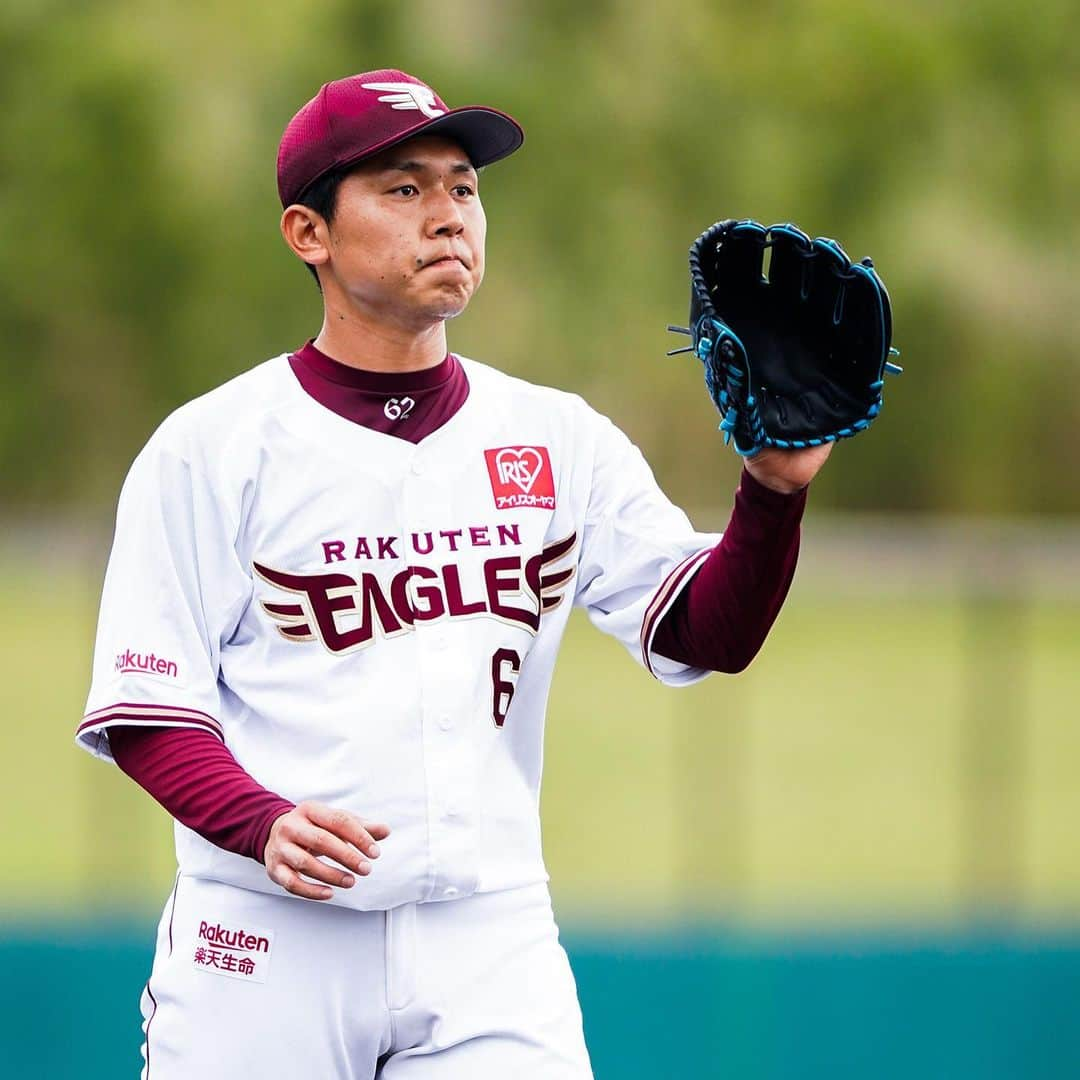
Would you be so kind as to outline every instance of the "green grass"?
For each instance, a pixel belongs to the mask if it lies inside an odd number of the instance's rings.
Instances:
[[[983,612],[977,625],[955,601],[884,598],[827,601],[797,587],[761,656],[741,677],[715,676],[688,690],[664,689],[577,614],[570,624],[550,703],[542,810],[553,890],[561,909],[600,918],[649,919],[662,913],[719,914],[740,920],[905,922],[964,918],[977,909],[1035,919],[1075,919],[1080,903],[1080,867],[1074,835],[1080,812],[1078,613],[1075,607],[1045,603],[1025,613]],[[10,567],[7,597],[19,617],[0,654],[7,750],[0,762],[9,843],[0,866],[0,904],[10,912],[158,907],[172,879],[171,831],[165,813],[121,775],[75,749],[71,737],[86,695],[96,597],[94,575],[19,573]]]

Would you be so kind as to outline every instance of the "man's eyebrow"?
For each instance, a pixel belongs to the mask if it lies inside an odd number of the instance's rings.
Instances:
[[[388,161],[378,172],[428,172],[433,171],[430,165],[416,160]],[[450,168],[450,172],[457,174],[475,173],[475,167],[468,161],[457,161]]]

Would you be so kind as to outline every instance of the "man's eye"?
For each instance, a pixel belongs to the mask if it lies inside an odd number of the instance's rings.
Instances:
[[[475,193],[473,188],[470,185],[463,184],[455,186],[454,190],[457,194],[465,196],[470,196]]]
[[[406,184],[394,189],[396,193],[401,193],[410,196],[418,192],[418,188],[414,185],[410,184]]]

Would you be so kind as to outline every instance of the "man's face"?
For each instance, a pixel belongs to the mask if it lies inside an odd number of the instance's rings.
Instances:
[[[476,172],[461,148],[451,140],[436,136],[419,136],[379,154],[348,175],[340,184],[329,240],[330,260],[323,267],[349,301],[382,321],[419,329],[462,313],[483,277],[486,220],[478,193]]]

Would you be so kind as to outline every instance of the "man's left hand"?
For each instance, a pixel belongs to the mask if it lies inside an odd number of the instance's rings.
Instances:
[[[754,479],[774,491],[784,494],[791,494],[807,486],[818,472],[832,451],[834,443],[829,441],[821,446],[795,450],[786,450],[768,447],[751,457],[745,459],[744,465]]]

